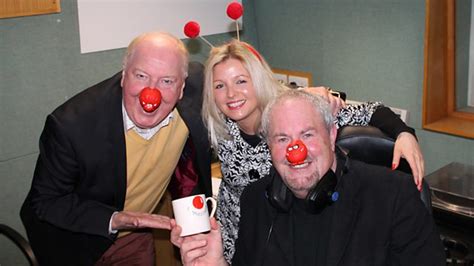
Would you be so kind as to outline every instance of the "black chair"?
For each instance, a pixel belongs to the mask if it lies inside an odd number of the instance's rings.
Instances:
[[[394,145],[395,141],[377,128],[370,126],[346,126],[338,129],[338,135],[335,143],[348,153],[348,157],[357,160],[371,164],[385,166],[391,168]],[[427,208],[430,214],[432,214],[431,199],[429,184],[423,179],[421,195],[421,199]],[[406,173],[411,174],[411,170],[407,161],[402,158],[397,169]]]
[[[36,258],[28,241],[20,234],[17,231],[10,227],[6,225],[2,224],[0,224],[0,234],[3,234],[13,242],[14,242],[16,246],[20,249],[27,259],[32,266],[38,266],[39,264]]]

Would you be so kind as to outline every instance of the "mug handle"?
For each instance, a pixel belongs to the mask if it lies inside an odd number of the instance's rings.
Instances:
[[[210,215],[210,217],[213,217],[216,211],[217,204],[216,200],[212,197],[208,197],[204,200],[206,200],[206,204],[208,200],[212,202],[212,209]]]

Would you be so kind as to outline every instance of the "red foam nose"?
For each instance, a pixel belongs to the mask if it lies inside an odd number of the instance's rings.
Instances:
[[[159,106],[161,102],[161,94],[159,90],[158,89],[146,87],[140,92],[139,99],[141,105],[143,109],[147,112],[152,112],[156,110]]]
[[[296,140],[295,142],[289,144],[287,148],[287,152],[286,157],[289,162],[293,165],[296,165],[304,163],[308,153],[307,148],[304,143],[300,140]]]

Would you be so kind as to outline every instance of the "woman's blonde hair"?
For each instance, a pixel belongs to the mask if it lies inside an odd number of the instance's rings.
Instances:
[[[250,44],[241,41],[233,40],[220,46],[212,48],[210,55],[205,65],[202,116],[204,123],[208,130],[210,141],[213,147],[217,149],[218,139],[231,139],[227,130],[225,122],[226,118],[224,114],[220,111],[215,103],[213,81],[213,71],[215,66],[232,58],[240,61],[245,68],[249,73],[254,87],[259,109],[263,112],[263,110],[270,100],[277,96],[285,87],[274,78],[271,68],[264,59]]]

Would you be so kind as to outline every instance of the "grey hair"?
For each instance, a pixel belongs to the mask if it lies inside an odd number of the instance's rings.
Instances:
[[[294,90],[286,90],[281,93],[267,105],[263,112],[261,122],[261,130],[260,134],[268,141],[268,137],[270,126],[270,121],[274,106],[289,99],[302,99],[312,104],[313,107],[316,113],[320,114],[323,119],[323,121],[328,132],[330,132],[330,130],[334,125],[334,117],[331,111],[331,109],[327,101],[323,97],[309,93],[303,90]]]
[[[188,72],[189,54],[184,43],[179,39],[170,33],[158,31],[156,32],[147,32],[140,35],[133,39],[128,46],[123,58],[122,65],[123,70],[126,70],[128,66],[128,63],[133,56],[135,52],[135,48],[141,43],[145,41],[154,41],[163,39],[168,40],[175,43],[174,49],[175,47],[180,54],[182,66],[183,75],[185,78],[188,76]]]

